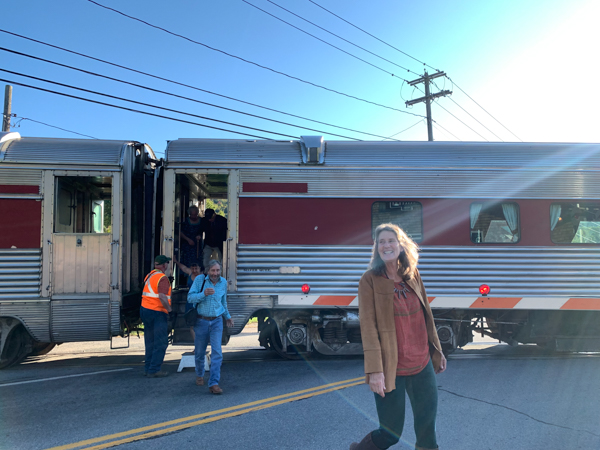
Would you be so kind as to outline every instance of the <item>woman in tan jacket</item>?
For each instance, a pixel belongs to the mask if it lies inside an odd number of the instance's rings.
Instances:
[[[395,224],[381,224],[376,230],[372,257],[369,270],[362,276],[359,285],[359,313],[364,355],[366,380],[374,394],[380,425],[378,429],[370,433],[359,443],[351,443],[350,450],[371,450],[386,449],[398,442],[403,431],[405,411],[405,391],[409,397],[413,412],[416,437],[416,449],[438,449],[435,427],[437,410],[437,387],[434,373],[442,373],[447,366],[437,334],[433,316],[422,281],[417,269],[418,246]]]

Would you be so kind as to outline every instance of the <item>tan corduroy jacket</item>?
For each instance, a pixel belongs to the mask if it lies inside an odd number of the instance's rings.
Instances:
[[[383,372],[385,380],[385,392],[389,392],[395,389],[395,383],[398,358],[397,338],[395,326],[393,302],[394,302],[394,281],[374,274],[371,269],[362,275],[359,285],[359,311],[360,325],[364,354],[364,362],[366,378],[365,382],[369,384],[369,374]],[[435,371],[439,369],[442,357],[442,350],[436,330],[433,316],[422,280],[417,270],[414,277],[406,282],[417,294],[423,306],[432,361]]]

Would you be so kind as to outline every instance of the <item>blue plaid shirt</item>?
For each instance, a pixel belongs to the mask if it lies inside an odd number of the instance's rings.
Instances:
[[[212,283],[209,276],[202,275],[196,277],[188,293],[187,301],[195,306],[199,315],[209,317],[217,317],[224,314],[225,319],[230,319],[231,317],[227,308],[227,280],[221,276],[216,285]],[[207,288],[212,288],[216,291],[213,295],[205,295],[204,292]],[[206,279],[202,293],[200,290],[205,279]]]

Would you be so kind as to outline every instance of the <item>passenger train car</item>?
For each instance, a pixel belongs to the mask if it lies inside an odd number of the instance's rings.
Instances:
[[[26,138],[16,133],[1,133],[0,141],[0,368],[8,366],[31,354],[44,354],[57,343],[93,340],[107,340],[124,333],[139,320],[139,309],[143,278],[150,269],[153,256],[153,218],[156,214],[154,154],[148,146],[132,141]]]
[[[228,199],[229,238],[224,264],[229,285],[228,300],[238,333],[251,316],[259,317],[260,342],[291,358],[312,350],[330,355],[362,352],[357,311],[357,283],[369,264],[374,229],[381,223],[392,222],[401,226],[421,247],[420,269],[437,322],[438,333],[447,353],[471,341],[474,330],[509,343],[534,343],[562,350],[600,350],[600,177],[600,146],[596,144],[564,144],[445,142],[368,142],[326,141],[319,137],[304,137],[298,141],[271,141],[179,139],[168,144],[164,169],[164,213],[165,251],[170,254],[179,246],[174,225],[185,217],[185,206],[211,198]],[[479,289],[486,284],[491,292],[483,296]]]

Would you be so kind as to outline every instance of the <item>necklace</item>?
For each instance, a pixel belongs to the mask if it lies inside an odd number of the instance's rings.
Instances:
[[[407,299],[407,295],[410,291],[409,290],[406,286],[404,282],[400,282],[397,284],[399,284],[401,289],[394,287],[394,291],[398,296],[399,297],[401,293],[402,295],[405,299]]]
[[[405,299],[407,299],[407,295],[410,291],[407,287],[403,280],[399,282],[394,281],[394,291],[398,296],[399,298],[401,294]],[[400,285],[400,289],[396,287],[396,283]],[[390,279],[386,272],[385,274],[386,278]]]

